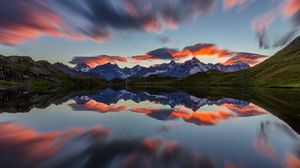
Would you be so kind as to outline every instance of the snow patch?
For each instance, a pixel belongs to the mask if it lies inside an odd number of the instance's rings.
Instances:
[[[195,74],[201,71],[202,70],[198,67],[193,67],[190,71],[191,76],[193,74]]]
[[[148,73],[144,75],[146,77],[152,75],[159,74],[169,71],[167,70],[156,70],[158,71]]]

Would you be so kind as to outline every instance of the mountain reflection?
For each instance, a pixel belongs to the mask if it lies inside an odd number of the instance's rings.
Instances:
[[[229,98],[224,98],[216,100],[210,100],[206,98],[199,98],[183,92],[162,93],[158,94],[152,94],[145,92],[131,92],[123,90],[118,90],[106,89],[96,94],[77,96],[73,99],[77,102],[69,105],[76,111],[95,111],[103,113],[112,112],[125,112],[129,111],[139,113],[143,113],[148,116],[156,119],[165,121],[166,120],[182,119],[186,122],[198,125],[215,125],[219,122],[232,118],[255,116],[265,114],[269,113],[268,112],[257,106],[248,102]],[[202,111],[201,107],[206,106],[204,105],[216,106],[213,111]],[[120,103],[120,101],[126,101],[124,102],[133,101],[129,106],[127,103]]]
[[[59,131],[46,133],[40,133],[32,129],[11,123],[0,124],[1,137],[0,135],[0,165],[7,168],[40,167],[46,167],[50,168],[59,167],[69,168],[80,167],[87,167],[91,168],[96,167],[208,167],[213,167],[213,162],[208,158],[196,152],[183,148],[176,140],[168,140],[161,138],[126,139],[109,140],[110,130],[99,126],[91,129],[75,128],[63,131]]]
[[[137,103],[148,101],[164,105],[168,105],[173,108],[178,105],[182,105],[195,111],[201,107],[205,105],[221,105],[226,103],[241,106],[249,104],[250,103],[245,101],[229,98],[224,98],[213,100],[206,98],[199,98],[184,92],[161,93],[157,94],[151,94],[147,92],[142,91],[136,92],[130,92],[126,90],[118,90],[106,89],[96,94],[76,97],[75,100],[78,104],[82,104],[87,102],[92,99],[94,101],[103,103],[107,105],[113,104],[117,104],[119,100],[131,100]]]

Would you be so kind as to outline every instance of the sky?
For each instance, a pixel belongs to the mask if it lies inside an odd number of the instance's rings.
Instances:
[[[18,0],[0,1],[1,8],[0,13],[0,53],[4,55],[23,55],[30,56],[35,60],[47,60],[53,63],[60,62],[70,65],[85,63],[93,67],[110,62],[115,63],[122,67],[130,67],[137,65],[147,66],[172,61],[181,62],[195,57],[206,63],[214,63],[233,64],[239,62],[243,62],[254,65],[262,61],[283,47],[290,41],[299,34],[300,16],[300,0],[28,0],[24,1]]]

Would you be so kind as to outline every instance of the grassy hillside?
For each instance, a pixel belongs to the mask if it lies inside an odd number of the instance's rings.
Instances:
[[[200,73],[193,75],[181,80],[177,81],[180,85],[233,85],[252,86],[275,87],[300,87],[300,36],[285,48],[280,51],[273,56],[261,63],[247,70],[229,73],[220,72],[216,72]]]
[[[33,61],[30,57],[24,56],[6,56],[0,55],[0,88],[15,87],[22,87],[31,88],[35,90],[41,90],[63,88],[71,88],[94,87],[100,85],[104,85],[107,83],[99,78],[92,77],[94,78],[89,77],[79,74],[78,75],[74,74],[71,75],[62,70],[58,67],[46,61]]]

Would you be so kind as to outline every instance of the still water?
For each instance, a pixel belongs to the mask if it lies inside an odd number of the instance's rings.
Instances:
[[[270,95],[262,98],[255,92],[250,97],[227,94],[200,95],[179,91],[157,92],[116,90],[108,89],[86,93],[59,94],[41,94],[28,91],[0,91],[0,98],[0,159],[0,167],[11,168],[27,168],[38,167],[53,168],[60,167],[64,168],[99,167],[152,167],[156,168],[163,167],[221,167],[228,168],[251,167],[274,168],[278,167],[295,168],[300,168],[300,161],[299,110],[300,103],[295,103],[298,97],[287,96],[286,101],[284,97],[271,91],[261,95]],[[279,93],[286,93],[284,90]]]

